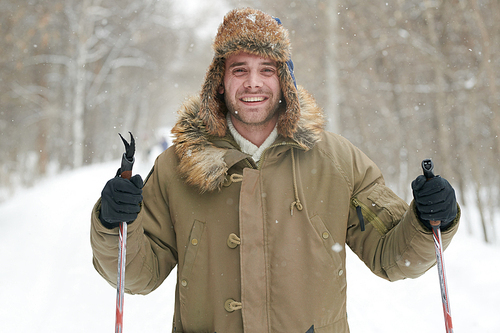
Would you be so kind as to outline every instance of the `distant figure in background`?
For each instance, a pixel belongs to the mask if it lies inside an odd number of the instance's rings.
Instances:
[[[162,147],[163,150],[166,150],[169,146],[168,142],[164,136],[163,135],[160,143]]]
[[[443,243],[447,247],[458,228],[460,213],[452,186],[442,177],[428,179],[419,175],[412,184],[414,199],[410,206],[386,187],[381,171],[366,155],[341,136],[324,130],[324,114],[310,94],[295,82],[288,32],[279,20],[257,10],[248,8],[230,11],[220,26],[214,44],[215,55],[206,75],[200,95],[191,98],[180,108],[178,121],[173,130],[174,144],[159,156],[144,185],[138,174],[129,180],[114,177],[105,186],[92,212],[91,237],[95,268],[111,284],[116,284],[118,223],[122,221],[129,222],[125,289],[130,293],[146,294],[158,288],[174,267],[178,266],[173,332],[268,333],[347,333],[345,244],[377,275],[391,281],[419,276],[435,264],[434,245],[429,220],[442,220]],[[370,303],[365,310],[378,306]]]

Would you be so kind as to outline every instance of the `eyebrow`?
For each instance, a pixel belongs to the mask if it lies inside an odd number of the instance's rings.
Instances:
[[[246,62],[234,62],[236,63],[232,63],[229,67],[230,68],[241,66],[246,65]]]
[[[232,63],[229,67],[230,68],[241,66],[247,65],[247,62],[234,62],[236,63]],[[261,65],[266,66],[270,66],[277,67],[276,63],[272,62],[262,62],[258,64]]]

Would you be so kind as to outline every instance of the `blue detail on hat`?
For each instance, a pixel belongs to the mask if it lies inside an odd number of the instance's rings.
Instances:
[[[294,71],[294,65],[291,59],[291,57],[286,63],[287,65],[291,76],[295,87],[297,90],[296,78],[295,80]],[[273,17],[277,22],[280,25],[282,25],[282,23],[280,19],[276,17]]]

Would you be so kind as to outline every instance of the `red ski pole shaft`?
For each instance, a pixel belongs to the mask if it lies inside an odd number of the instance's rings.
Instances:
[[[118,260],[117,283],[116,310],[115,333],[123,333],[123,314],[124,300],[125,278],[126,251],[127,231],[128,224],[125,222],[121,222],[119,228],[119,239]],[[120,136],[125,146],[126,150],[122,157],[120,173],[120,177],[127,179],[130,179],[132,175],[132,169],[134,161],[135,143],[132,133],[130,133],[131,139],[130,145],[120,134]]]
[[[118,261],[117,284],[116,310],[115,333],[123,333],[123,317],[124,295],[125,274],[126,252],[127,226],[128,226],[126,222],[121,222],[119,229],[119,242]]]
[[[437,262],[438,273],[440,282],[441,296],[445,323],[446,333],[453,333],[453,328],[450,308],[448,294],[448,290],[447,286],[442,247],[441,234],[440,227],[441,221],[430,221],[431,225],[433,229],[433,235],[435,247]]]
[[[440,229],[441,221],[429,221],[432,227],[433,233],[433,237],[435,248],[437,262],[437,266],[440,283],[441,294],[444,316],[446,333],[453,333],[453,328],[450,308],[446,278],[442,246],[441,233]],[[424,176],[428,179],[435,177],[433,171],[434,166],[432,160],[428,159],[422,161],[422,165]]]

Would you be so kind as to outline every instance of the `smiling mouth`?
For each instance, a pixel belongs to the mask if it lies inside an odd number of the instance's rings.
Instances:
[[[244,102],[261,102],[265,100],[265,97],[244,97],[240,99]]]

